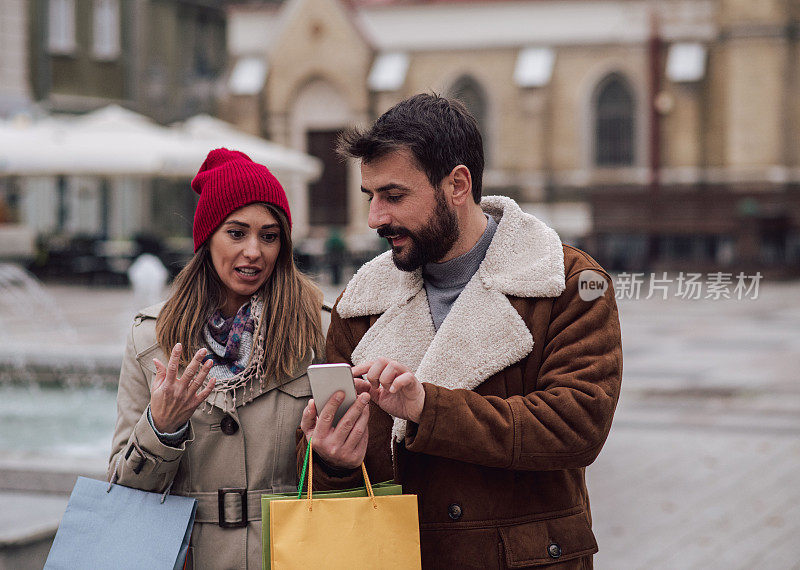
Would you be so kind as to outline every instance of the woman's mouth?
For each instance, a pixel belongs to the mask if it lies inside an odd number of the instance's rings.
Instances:
[[[243,279],[248,281],[257,279],[257,278],[261,271],[260,269],[252,268],[235,268],[234,271]]]

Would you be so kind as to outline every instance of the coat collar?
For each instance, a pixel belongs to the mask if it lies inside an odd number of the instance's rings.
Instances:
[[[166,302],[163,301],[145,308],[138,311],[136,317],[138,318],[143,317],[148,318],[157,319]]]
[[[506,296],[531,297],[557,297],[565,288],[563,249],[556,232],[533,216],[524,213],[512,199],[497,196],[483,198],[482,210],[499,221],[497,231],[478,270],[459,296],[437,332],[434,328],[420,270],[405,273],[396,268],[388,251],[365,264],[350,281],[337,306],[337,311],[342,318],[381,315],[365,334],[352,353],[353,365],[382,357],[399,361],[413,370],[419,380],[450,389],[474,389],[491,376],[527,356],[533,348],[532,334]],[[404,437],[406,423],[395,419],[394,436],[398,440]]]
[[[564,289],[564,266],[562,245],[556,232],[535,217],[523,212],[513,200],[500,196],[486,196],[481,203],[482,210],[496,219],[498,228],[484,260],[476,273],[485,288],[507,295],[523,297],[546,297],[559,295]],[[409,273],[396,268],[391,257],[391,252],[387,251],[364,265],[351,280],[337,306],[337,312],[344,318],[381,314],[391,307],[405,303],[415,296],[424,285],[420,269]]]
[[[313,359],[313,352],[300,363],[296,372],[291,376],[278,383],[268,382],[263,385],[259,382],[253,382],[235,389],[235,401],[240,405],[245,405],[261,395],[274,389],[279,389],[297,397],[305,395],[302,386],[295,386],[291,383],[305,375],[305,371]],[[138,363],[154,377],[156,373],[156,368],[151,359],[156,358],[166,364],[169,359],[169,354],[165,353],[157,343],[155,339],[155,322],[149,330],[153,343],[137,356]],[[215,406],[225,412],[233,413],[237,406],[233,405],[233,397],[213,390],[204,401],[210,406]],[[165,302],[160,303],[141,309],[136,316],[136,320],[156,320],[164,306]]]

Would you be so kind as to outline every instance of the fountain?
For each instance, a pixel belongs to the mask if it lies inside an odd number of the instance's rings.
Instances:
[[[14,335],[13,318],[26,319],[47,318],[49,328],[54,328],[69,337],[74,337],[75,331],[66,318],[63,312],[51,295],[47,293],[38,280],[18,265],[7,263],[0,263],[0,340],[7,336]]]
[[[96,357],[88,356],[83,349],[86,335],[80,335],[65,313],[81,308],[76,301],[82,301],[85,295],[91,295],[90,291],[77,290],[71,299],[57,301],[42,285],[39,281],[20,266],[8,263],[0,263],[0,385],[40,383],[72,386],[85,385],[98,385],[112,381],[118,371],[121,353],[120,347],[98,346]]]
[[[0,459],[20,455],[40,456],[55,453],[76,457],[89,454],[98,457],[107,453],[116,412],[115,393],[126,337],[137,309],[156,303],[161,300],[169,273],[157,257],[144,253],[130,266],[129,275],[133,290],[122,288],[97,288],[51,285],[45,288],[36,278],[19,266],[0,262]]]
[[[47,455],[54,452],[68,456],[103,455],[108,445],[109,431],[113,426],[115,410],[113,389],[121,360],[123,338],[115,345],[85,347],[86,334],[81,335],[66,313],[81,307],[70,298],[57,300],[39,281],[20,266],[8,263],[0,263],[0,458]],[[68,289],[76,299],[84,300],[94,292],[72,288]]]
[[[116,414],[115,385],[124,345],[124,318],[129,322],[130,290],[104,290],[100,295],[93,289],[59,286],[45,287],[20,266],[0,262],[0,505],[0,567],[41,567],[77,474],[103,479],[105,475],[105,466]]]

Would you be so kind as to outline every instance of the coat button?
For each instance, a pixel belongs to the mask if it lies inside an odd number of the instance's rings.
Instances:
[[[239,427],[238,423],[234,420],[232,416],[227,413],[222,419],[220,423],[220,428],[222,432],[226,435],[233,435],[238,431]]]
[[[548,554],[552,559],[557,559],[561,556],[562,552],[561,547],[556,543],[551,543],[548,547]]]
[[[453,520],[459,520],[462,516],[462,507],[458,504],[455,503],[448,506],[448,513],[449,517]]]

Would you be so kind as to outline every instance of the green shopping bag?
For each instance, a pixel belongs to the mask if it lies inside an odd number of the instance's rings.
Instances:
[[[305,479],[308,463],[310,459],[309,454],[310,446],[306,446],[306,453],[297,492],[270,494],[261,495],[262,527],[262,569],[270,570],[270,503],[276,500],[297,499],[301,498],[303,489],[305,485]],[[314,498],[340,498],[363,497],[367,496],[366,486],[356,488],[314,492]],[[391,481],[387,481],[371,485],[375,496],[396,495],[402,495],[402,486]]]

